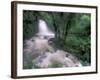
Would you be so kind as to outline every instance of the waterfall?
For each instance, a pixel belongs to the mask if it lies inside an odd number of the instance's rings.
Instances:
[[[39,36],[45,37],[45,36],[50,39],[50,38],[54,38],[55,36],[54,32],[51,31],[48,27],[45,21],[43,20],[39,20],[38,27],[38,33],[35,34]]]
[[[56,64],[56,67],[75,67],[82,66],[82,65],[78,59],[71,54],[62,50],[57,49],[57,50],[54,49],[54,45],[53,47],[50,43],[49,45],[49,41],[51,38],[55,38],[55,33],[50,30],[47,25],[45,21],[43,20],[39,20],[38,25],[38,31],[35,35],[37,36],[34,36],[31,38],[25,41],[25,46],[23,50],[23,53],[24,57],[23,55],[24,61],[24,68],[29,68],[29,66],[27,65],[31,64],[30,67],[31,68],[42,68],[55,67]]]

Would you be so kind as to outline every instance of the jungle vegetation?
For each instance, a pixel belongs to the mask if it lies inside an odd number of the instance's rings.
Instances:
[[[91,15],[87,13],[77,13],[61,12],[52,12],[40,11],[36,11],[24,10],[23,13],[23,40],[29,39],[30,38],[37,32],[38,20],[41,19],[45,20],[48,25],[49,28],[54,32],[56,36],[54,40],[54,44],[57,48],[62,49],[68,52],[69,52],[77,57],[81,62],[84,66],[90,65],[91,63]]]

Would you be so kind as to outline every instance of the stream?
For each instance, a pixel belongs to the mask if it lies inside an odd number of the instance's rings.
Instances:
[[[65,51],[61,49],[57,49],[56,47],[57,46],[51,45],[55,43],[51,40],[54,38],[55,38],[55,36],[54,32],[51,31],[48,27],[45,21],[43,20],[39,20],[38,27],[39,31],[38,29],[38,33],[35,34],[35,36],[33,36],[29,39],[24,41],[23,52],[23,68],[25,69],[40,68],[48,68],[63,67],[81,67],[82,65],[78,59],[73,55],[72,54]]]

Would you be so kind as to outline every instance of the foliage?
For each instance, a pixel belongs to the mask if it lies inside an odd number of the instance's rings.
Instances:
[[[48,25],[49,28],[54,32],[55,32],[56,36],[54,40],[54,44],[57,48],[62,49],[71,53],[77,57],[81,61],[84,66],[86,65],[90,65],[91,63],[91,27],[90,25],[91,15],[87,13],[76,13],[60,12],[52,12],[38,11],[34,11],[24,10],[23,13],[23,40],[28,39],[35,35],[35,34],[37,31],[37,26],[38,26],[37,24],[39,19],[41,19],[45,20]]]

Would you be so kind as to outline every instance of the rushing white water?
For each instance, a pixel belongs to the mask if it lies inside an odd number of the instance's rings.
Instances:
[[[47,36],[49,38],[54,38],[55,36],[55,35],[52,31],[48,29],[46,22],[43,20],[39,20],[38,29],[38,33],[35,35],[42,36]]]
[[[39,24],[38,26],[39,30],[37,34],[36,32],[36,36],[34,36],[30,39],[25,41],[24,45],[25,43],[25,46],[23,51],[24,57],[23,55],[24,61],[24,66],[27,67],[31,62],[31,68],[36,68],[37,65],[38,67],[42,68],[55,67],[52,65],[56,65],[55,64],[57,65],[60,64],[60,67],[75,67],[82,66],[82,65],[77,58],[76,58],[71,54],[62,50],[57,49],[56,51],[55,51],[53,46],[49,44],[49,39],[54,38],[55,38],[55,34],[50,30],[49,30],[47,25],[45,21],[41,20],[39,20]]]

